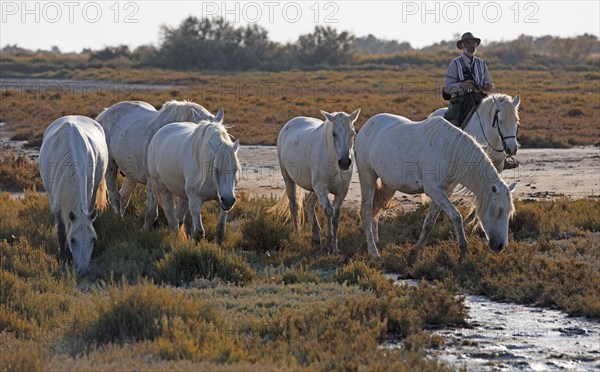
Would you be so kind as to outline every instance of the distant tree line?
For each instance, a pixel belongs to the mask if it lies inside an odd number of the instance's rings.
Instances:
[[[297,69],[331,68],[341,66],[375,68],[379,65],[422,65],[445,66],[453,55],[457,54],[455,39],[440,42],[418,50],[413,49],[409,43],[392,40],[381,40],[372,35],[357,37],[348,32],[340,32],[330,27],[317,26],[312,33],[301,35],[295,42],[283,44],[271,41],[265,28],[257,25],[237,26],[221,18],[209,19],[190,16],[177,27],[162,26],[160,30],[160,41],[158,45],[142,45],[133,50],[126,46],[107,47],[100,50],[85,50],[81,53],[87,55],[89,65],[113,67],[146,67],[182,70],[209,70],[232,71],[253,69],[275,71]],[[575,65],[598,69],[600,61],[600,44],[598,36],[585,34],[571,38],[561,38],[552,36],[534,37],[523,35],[512,41],[496,42],[481,46],[480,54],[490,63],[508,67],[542,69],[552,65],[571,66]],[[12,54],[23,52],[16,46],[6,46],[1,52]],[[46,52],[53,55],[60,54],[59,48],[53,47],[52,51]],[[8,62],[5,67],[12,66]]]

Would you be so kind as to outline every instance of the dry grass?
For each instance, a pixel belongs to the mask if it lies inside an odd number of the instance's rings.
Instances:
[[[359,128],[369,117],[382,112],[392,112],[420,121],[434,110],[448,104],[440,98],[441,79],[417,69],[398,71],[391,68],[373,70],[317,71],[290,71],[277,73],[259,72],[208,74],[193,72],[153,71],[154,75],[176,84],[179,80],[187,85],[165,90],[143,90],[127,88],[127,82],[144,81],[139,75],[148,76],[148,70],[122,70],[118,76],[102,77],[125,83],[114,89],[92,89],[86,94],[77,93],[68,88],[61,89],[3,90],[0,99],[0,120],[10,123],[16,138],[28,139],[34,145],[39,145],[44,128],[59,117],[70,113],[95,117],[106,107],[123,100],[145,100],[158,107],[169,99],[186,99],[196,101],[212,111],[225,106],[225,123],[233,126],[230,132],[246,144],[274,144],[280,128],[290,119],[298,115],[320,117],[319,110],[350,112],[361,106],[361,116],[357,123]],[[520,139],[525,147],[566,147],[579,144],[584,145],[599,144],[600,130],[596,124],[600,117],[600,72],[541,71],[497,70],[492,73],[499,92],[522,95]],[[95,78],[95,76],[81,76],[80,78]],[[435,73],[445,73],[440,68]]]

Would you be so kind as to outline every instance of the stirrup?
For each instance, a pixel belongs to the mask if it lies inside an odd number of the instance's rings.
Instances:
[[[513,169],[518,167],[519,166],[519,162],[511,156],[507,156],[504,161],[504,168],[502,169]]]

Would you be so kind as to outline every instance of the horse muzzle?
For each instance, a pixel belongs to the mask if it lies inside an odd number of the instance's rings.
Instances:
[[[236,201],[236,198],[234,197],[230,198],[221,198],[221,208],[222,210],[227,212],[227,211],[231,210],[234,205]]]
[[[517,155],[516,154],[519,148],[515,147],[507,147],[509,146],[505,147],[505,154],[511,156]]]
[[[489,248],[494,252],[498,254],[502,252],[502,251],[506,245],[504,242],[500,242],[490,241],[489,244]]]
[[[349,169],[352,163],[352,159],[351,161],[350,157],[346,157],[339,160],[338,161],[338,165],[341,170],[345,170],[344,171]]]
[[[88,274],[89,276],[89,267],[85,266],[87,267],[78,267],[76,271],[77,271],[77,276],[82,278],[87,276]]]

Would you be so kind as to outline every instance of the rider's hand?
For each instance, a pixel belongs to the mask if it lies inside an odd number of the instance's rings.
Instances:
[[[484,91],[486,92],[490,92],[494,90],[494,85],[488,82],[484,86]]]
[[[472,80],[468,80],[461,83],[460,84],[460,88],[464,90],[469,89],[473,89],[475,88],[475,84]]]

